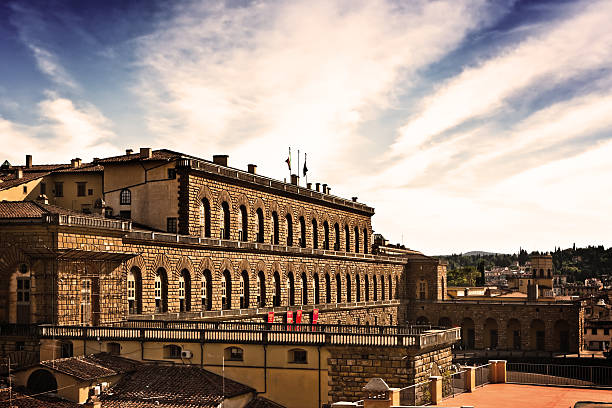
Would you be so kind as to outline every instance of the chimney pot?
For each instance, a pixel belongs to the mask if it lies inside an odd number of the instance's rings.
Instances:
[[[133,149],[126,149],[126,155],[131,155],[133,153]]]
[[[323,194],[327,194],[328,189],[327,188],[327,184],[325,183],[323,184],[322,185],[322,192]]]
[[[310,183],[307,183],[307,187],[308,189],[312,189],[312,183],[308,182]]]
[[[32,168],[32,155],[28,155],[30,154],[26,155],[26,168]]]
[[[315,188],[318,193],[320,190],[320,184],[318,181],[315,185]]]
[[[256,174],[257,165],[253,164],[248,164],[248,172],[252,174]]]
[[[21,168],[17,168],[15,172],[15,175],[16,179],[21,179],[23,176],[23,170]]]
[[[353,202],[357,202],[358,197],[357,196],[353,196],[352,199]]]
[[[219,155],[214,155],[213,158],[213,163],[223,166],[226,166],[227,168],[228,162],[228,155],[224,155],[223,154]]]
[[[141,159],[145,159],[152,158],[152,150],[149,146],[148,148],[140,148],[140,157]]]
[[[331,190],[331,186],[330,188],[328,185],[326,194],[330,194]]]
[[[291,184],[294,185],[298,185],[299,179],[298,175],[294,174],[291,174]]]
[[[80,158],[76,158],[71,160],[71,165],[73,168],[77,168],[81,166],[81,162],[82,162]]]

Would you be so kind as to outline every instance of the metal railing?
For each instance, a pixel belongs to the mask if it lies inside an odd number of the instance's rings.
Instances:
[[[377,346],[422,348],[432,345],[431,334],[427,331],[421,333],[415,332],[419,329],[405,328],[362,326],[322,325],[269,323],[229,323],[185,322],[132,322],[125,322],[125,326],[65,326],[43,325],[39,326],[39,338],[95,340],[171,341],[177,341],[190,343],[225,342],[267,344],[340,345]],[[441,343],[448,341],[446,337],[433,333]]]
[[[523,384],[567,385],[574,386],[612,386],[612,366],[589,366],[550,364],[512,363],[507,363],[507,382]]]
[[[456,395],[461,394],[465,392],[465,387],[466,371],[460,371],[458,372],[444,374],[442,380],[442,398],[448,398],[453,397]]]
[[[408,386],[399,390],[400,394],[400,406],[422,406],[430,404],[431,400],[430,381],[429,380]]]
[[[475,387],[480,387],[490,383],[490,363],[488,363],[483,365],[475,367]]]

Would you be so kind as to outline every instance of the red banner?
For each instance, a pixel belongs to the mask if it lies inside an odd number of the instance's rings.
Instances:
[[[313,309],[312,320],[312,324],[317,324],[319,315],[319,310],[317,309]]]
[[[291,311],[287,311],[287,315],[286,316],[287,320],[287,324],[293,324],[293,312]]]
[[[302,310],[298,310],[296,313],[296,324],[301,324],[302,318],[302,312],[303,314]]]
[[[274,321],[274,312],[268,312],[268,323],[273,323]]]

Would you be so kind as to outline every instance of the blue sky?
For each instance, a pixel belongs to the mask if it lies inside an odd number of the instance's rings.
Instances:
[[[0,12],[0,159],[22,164],[25,153],[33,153],[35,162],[65,162],[76,156],[88,160],[146,146],[170,148],[206,158],[218,153],[230,154],[230,165],[245,169],[247,163],[256,163],[261,174],[281,179],[287,176],[285,161],[288,147],[308,154],[309,181],[331,184],[333,194],[358,198],[376,208],[373,228],[393,241],[432,254],[477,250],[516,252],[519,247],[542,250],[588,244],[612,245],[612,184],[612,38],[610,1],[539,1],[481,0],[393,1],[387,0],[200,1],[79,1],[2,2]]]

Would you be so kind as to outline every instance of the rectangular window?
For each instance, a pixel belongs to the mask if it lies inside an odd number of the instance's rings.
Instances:
[[[86,195],[86,182],[77,182],[77,196],[82,197]]]
[[[81,282],[81,303],[80,307],[81,313],[81,324],[85,325],[90,324],[91,320],[91,279],[83,279]]]
[[[94,195],[93,194],[93,189],[88,189],[88,196]]]
[[[605,336],[609,335],[609,330],[610,329],[606,328],[602,330],[604,330],[604,335],[607,335]]]
[[[41,194],[46,194],[46,183],[41,182],[40,185],[40,194],[43,195]]]
[[[176,177],[176,169],[172,168],[170,169],[168,169],[168,179],[175,179]]]
[[[592,328],[592,335],[597,335],[597,330],[596,328]]]
[[[177,233],[178,229],[178,219],[176,218],[170,217],[172,218],[167,218],[167,232],[172,233]]]
[[[27,186],[24,185],[23,188],[23,193],[26,194],[27,194],[28,190]]]
[[[121,210],[119,214],[119,217],[125,219],[131,219],[131,211]]]
[[[54,193],[56,197],[63,197],[64,195],[63,186],[63,182],[56,182],[55,185],[55,193]]]

